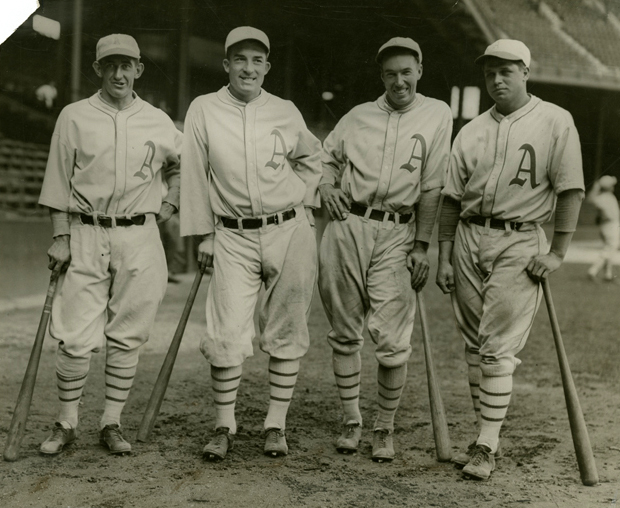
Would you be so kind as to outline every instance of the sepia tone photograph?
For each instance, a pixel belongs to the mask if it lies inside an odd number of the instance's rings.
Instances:
[[[344,507],[591,508],[620,506],[620,204],[620,0],[176,0],[41,0],[9,30],[0,46],[0,353],[0,506],[8,508]],[[18,8],[3,2],[4,15]]]

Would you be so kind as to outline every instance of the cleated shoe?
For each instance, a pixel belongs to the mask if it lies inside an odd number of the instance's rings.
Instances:
[[[392,433],[385,429],[376,429],[374,432],[372,454],[372,460],[376,462],[391,462],[393,459],[395,454],[393,444]]]
[[[76,440],[77,436],[76,430],[72,428],[64,428],[60,422],[55,422],[51,435],[40,445],[40,453],[47,455],[55,455],[61,453],[65,445],[71,444]]]
[[[463,476],[479,480],[486,480],[490,477],[491,473],[495,468],[495,457],[486,446],[478,445],[474,450],[470,461],[463,469]]]
[[[108,448],[111,454],[122,455],[131,453],[131,445],[122,436],[119,424],[107,424],[100,432],[100,444]]]
[[[336,443],[336,448],[339,453],[348,454],[357,452],[362,433],[362,426],[357,422],[346,424]]]
[[[220,427],[215,430],[215,435],[203,449],[203,459],[210,461],[215,461],[224,459],[228,451],[233,449],[234,435],[229,432],[229,427]]]
[[[468,446],[467,451],[456,454],[451,460],[452,463],[454,463],[457,469],[461,469],[470,462],[475,449],[477,446],[476,440]],[[503,457],[501,446],[499,442],[497,449],[494,455],[496,459]]]
[[[277,428],[266,429],[266,433],[264,450],[264,454],[273,457],[284,456],[288,454],[288,448],[285,436],[284,431]]]

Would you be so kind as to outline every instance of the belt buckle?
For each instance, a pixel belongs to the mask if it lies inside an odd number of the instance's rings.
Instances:
[[[277,213],[273,215],[274,222],[272,222],[276,225],[278,225],[280,222],[278,214]]]

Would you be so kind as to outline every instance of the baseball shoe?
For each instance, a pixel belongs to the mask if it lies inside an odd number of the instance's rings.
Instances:
[[[119,424],[107,424],[100,432],[100,444],[108,448],[111,454],[122,455],[131,453],[131,445],[122,436],[121,430]]]
[[[461,469],[469,463],[472,457],[474,451],[477,445],[476,440],[468,446],[467,451],[458,453],[450,460],[454,463],[456,468]],[[502,457],[503,455],[500,442],[498,444],[497,449],[494,455],[496,459]]]
[[[473,451],[471,459],[467,465],[462,470],[464,476],[467,477],[479,480],[486,480],[490,477],[491,473],[495,468],[495,457],[493,453],[491,453],[488,447],[479,444]]]
[[[229,432],[229,427],[220,427],[215,430],[215,435],[203,449],[203,458],[210,461],[215,461],[224,459],[228,451],[233,449],[234,435]]]
[[[286,441],[285,434],[283,430],[276,428],[270,428],[266,430],[264,454],[273,457],[284,456],[288,454],[288,447]]]
[[[357,452],[362,433],[362,426],[357,422],[346,424],[336,443],[336,448],[339,453],[348,454]]]
[[[77,436],[76,430],[72,428],[64,428],[60,422],[55,422],[51,435],[40,445],[40,453],[47,455],[55,455],[61,453],[65,445],[71,444],[76,440]]]
[[[392,432],[386,429],[376,429],[374,432],[373,441],[372,460],[376,462],[391,462],[393,459],[395,454],[393,444]]]

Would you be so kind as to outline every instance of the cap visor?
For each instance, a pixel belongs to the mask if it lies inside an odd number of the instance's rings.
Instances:
[[[502,52],[498,51],[491,54],[484,54],[480,56],[475,60],[475,64],[479,65],[483,64],[485,59],[490,57],[494,57],[510,61],[522,61],[522,58],[511,53],[507,52]]]
[[[129,50],[118,49],[116,48],[109,51],[104,52],[99,56],[98,61],[102,60],[104,58],[111,56],[117,55],[122,56],[126,56],[140,60],[140,55],[136,55],[136,53]]]

